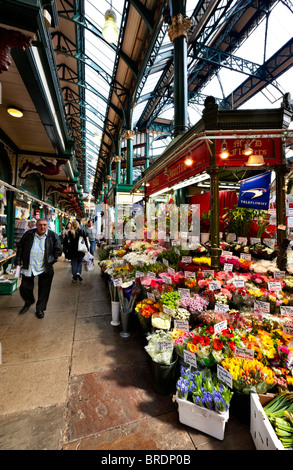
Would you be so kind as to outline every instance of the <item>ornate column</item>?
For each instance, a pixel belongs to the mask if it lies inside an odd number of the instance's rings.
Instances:
[[[121,182],[121,157],[120,155],[116,155],[115,157],[114,155],[114,160],[116,164],[116,185],[119,185]]]
[[[187,75],[187,33],[192,24],[192,18],[186,18],[186,9],[185,0],[173,0],[170,2],[171,6],[172,23],[168,31],[169,37],[174,46],[174,112],[174,135],[176,136],[181,133],[186,132],[188,128],[188,116],[187,112],[188,98]]]

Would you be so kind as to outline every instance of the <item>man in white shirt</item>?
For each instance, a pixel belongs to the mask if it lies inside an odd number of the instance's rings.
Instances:
[[[53,265],[62,253],[62,247],[58,235],[54,232],[48,229],[48,223],[46,219],[38,219],[35,228],[24,233],[18,245],[15,262],[16,266],[21,266],[22,279],[20,289],[20,296],[24,299],[25,303],[19,313],[24,314],[35,301],[34,296],[34,278],[38,276],[38,299],[36,305],[36,316],[43,319],[49,297],[54,273]]]

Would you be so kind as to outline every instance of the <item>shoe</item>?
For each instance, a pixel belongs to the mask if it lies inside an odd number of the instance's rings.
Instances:
[[[42,311],[36,311],[36,314],[37,318],[41,318],[40,319],[44,317],[44,312]]]
[[[72,277],[72,282],[76,283],[77,282],[77,278],[76,280],[75,276]]]
[[[77,273],[77,276],[80,281],[84,280],[83,279],[80,273]]]
[[[30,303],[25,303],[24,305],[19,312],[19,314],[23,314],[26,313],[29,309],[31,305]]]

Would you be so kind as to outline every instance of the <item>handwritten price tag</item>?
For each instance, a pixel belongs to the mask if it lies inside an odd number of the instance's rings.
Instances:
[[[254,311],[258,313],[270,313],[270,303],[268,302],[259,301],[255,301],[254,304]]]
[[[197,362],[196,355],[192,353],[189,351],[184,350],[184,362],[196,368],[197,368]]]
[[[214,334],[219,334],[222,330],[227,329],[227,320],[225,320],[223,321],[218,323],[214,325]]]
[[[172,275],[175,275],[176,272],[174,268],[170,268],[169,266],[168,271],[168,273]]]
[[[214,277],[214,270],[204,270],[202,271],[203,275],[204,278],[208,276],[209,275],[212,277]]]
[[[153,293],[147,292],[147,298],[155,302],[156,301],[155,296]]]
[[[195,278],[195,273],[193,272],[185,271],[184,274],[185,278]]]
[[[123,285],[122,284],[122,279],[120,278],[116,278],[118,279],[113,279],[113,284],[115,287]]]
[[[291,306],[281,306],[280,309],[281,314],[285,316],[293,316],[293,307]]]
[[[222,249],[221,256],[226,257],[230,257],[232,256],[232,252],[223,250]]]
[[[176,310],[171,308],[164,305],[163,308],[163,312],[169,315],[174,318],[176,313]]]
[[[192,263],[192,257],[190,256],[182,256],[182,262],[187,263]]]
[[[268,289],[271,291],[278,291],[282,290],[281,283],[279,282],[268,282]]]
[[[228,371],[222,366],[218,364],[217,365],[217,378],[224,383],[230,388],[232,389],[233,387],[233,378],[232,374]]]
[[[186,297],[184,296],[190,297],[190,290],[188,289],[182,288],[178,288],[178,292],[181,297]]]
[[[251,361],[254,359],[254,350],[253,350],[246,348],[241,348],[237,346],[235,348],[234,357],[246,360]]]
[[[245,253],[241,253],[240,256],[241,259],[245,259],[249,261],[251,260],[251,254]]]
[[[163,264],[168,267],[169,265],[168,259],[167,261],[164,257],[163,259]]]
[[[166,349],[171,349],[173,348],[173,344],[172,341],[160,341],[156,343],[156,349],[159,351],[168,350]]]
[[[232,272],[233,270],[233,264],[228,263],[224,263],[224,271]]]
[[[221,285],[220,281],[211,281],[209,284],[209,285],[208,289],[212,291],[221,289]]]
[[[155,273],[151,272],[148,272],[147,275],[148,278],[155,279],[156,277]]]
[[[188,321],[178,320],[174,320],[174,328],[180,330],[185,331],[189,331],[189,323]]]
[[[233,285],[238,288],[243,288],[245,286],[245,282],[244,279],[234,279],[233,281]]]
[[[285,335],[293,335],[293,324],[284,324],[283,327],[283,331]]]
[[[171,277],[167,276],[164,276],[163,274],[162,278],[163,282],[167,284],[172,284],[172,280]]]

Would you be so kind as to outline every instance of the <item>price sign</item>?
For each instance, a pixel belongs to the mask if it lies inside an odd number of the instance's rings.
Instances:
[[[246,360],[251,361],[254,359],[254,350],[253,350],[246,348],[241,348],[237,346],[236,345],[234,353],[234,357]]]
[[[137,266],[143,266],[144,264],[144,262],[140,260],[139,259],[136,263]]]
[[[209,275],[212,277],[214,277],[214,270],[203,270],[202,273],[203,273],[203,277],[205,278]]]
[[[155,296],[153,293],[147,292],[147,298],[155,302],[156,301]]]
[[[257,299],[254,303],[254,311],[257,313],[270,313],[270,304],[269,302],[257,301]]]
[[[122,284],[122,278],[116,278],[118,279],[113,279],[113,284],[115,287],[123,285]]]
[[[241,244],[247,245],[247,237],[238,237],[238,243]]]
[[[221,289],[221,285],[220,281],[211,281],[209,284],[209,285],[208,289],[212,291]]]
[[[192,353],[189,351],[184,350],[184,362],[196,368],[197,368],[197,362],[196,355]]]
[[[194,278],[195,280],[195,273],[193,272],[185,271],[184,274],[185,278]]]
[[[227,320],[225,320],[223,321],[218,323],[214,325],[214,334],[219,334],[222,330],[227,329]],[[215,304],[218,305],[220,304]]]
[[[190,256],[182,256],[182,260],[181,261],[185,263],[192,263],[192,257]]]
[[[179,246],[180,245],[180,241],[178,240],[172,240],[171,244],[173,245],[171,246]],[[180,255],[180,252],[179,253]]]
[[[173,345],[172,341],[160,341],[156,343],[156,348],[159,352],[160,351],[171,349],[173,348]]]
[[[285,277],[285,271],[277,271],[275,272],[274,273],[274,278],[277,279],[284,279]]]
[[[217,365],[217,378],[224,383],[230,388],[232,389],[233,387],[233,378],[232,374],[228,371],[222,366],[218,364]]]
[[[176,310],[171,308],[164,305],[163,308],[163,312],[169,315],[174,318],[176,313]]]
[[[144,273],[139,271],[136,271],[135,276],[137,278],[139,278],[144,277]]]
[[[250,239],[250,243],[253,245],[254,244],[261,243],[261,238],[255,238],[251,237]]]
[[[276,243],[276,239],[263,238],[265,239],[263,239],[264,244],[270,248],[274,248]]]
[[[228,251],[222,250],[221,256],[226,257],[230,257],[232,256],[232,252]]]
[[[268,289],[271,291],[278,291],[282,290],[281,283],[279,282],[268,282]]]
[[[190,297],[190,290],[186,288],[178,288],[178,292],[181,297]]]
[[[243,288],[245,286],[245,282],[244,279],[234,279],[233,281],[233,285],[238,288]]]
[[[176,248],[174,248],[174,252],[179,256],[180,256],[180,250]]]
[[[233,270],[233,264],[228,263],[224,263],[224,271],[232,272]]]
[[[164,257],[163,259],[163,264],[168,267],[169,265],[168,259],[167,261]]]
[[[172,278],[168,276],[163,275],[162,278],[163,282],[167,284],[172,284]]]
[[[281,306],[280,309],[281,314],[285,316],[293,316],[293,307],[291,306]]]
[[[283,331],[285,335],[293,335],[293,324],[284,324],[283,327]]]
[[[245,253],[241,253],[240,256],[241,259],[245,259],[249,261],[251,260],[251,254]]]
[[[180,238],[185,239],[187,240],[188,236],[188,232],[180,232]]]
[[[155,279],[156,277],[155,273],[151,272],[147,272],[147,277],[152,278],[150,279]]]
[[[175,269],[171,268],[168,268],[168,273],[172,275],[175,275],[176,271],[175,273]]]
[[[174,320],[174,328],[180,330],[185,331],[189,331],[189,323],[188,321],[178,320]]]
[[[236,234],[234,233],[228,233],[226,237],[227,242],[234,242],[236,239]]]

